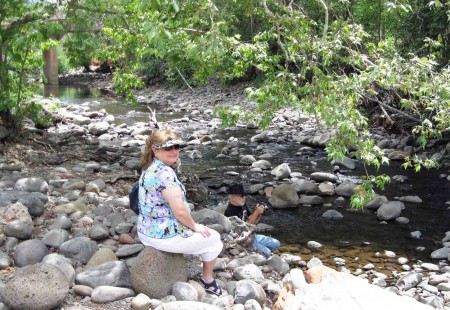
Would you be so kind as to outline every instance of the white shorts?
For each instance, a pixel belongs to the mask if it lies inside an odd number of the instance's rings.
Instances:
[[[184,238],[179,235],[171,238],[162,239],[152,238],[138,232],[138,237],[145,246],[149,246],[164,252],[187,254],[200,255],[201,259],[206,262],[214,260],[219,255],[223,248],[223,244],[220,239],[220,234],[216,231],[210,228],[211,235],[206,238],[199,233],[194,232],[192,236]]]

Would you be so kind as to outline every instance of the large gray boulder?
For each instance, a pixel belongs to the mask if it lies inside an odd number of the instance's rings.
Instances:
[[[294,208],[298,206],[299,201],[299,197],[296,191],[291,185],[287,184],[281,184],[273,189],[272,194],[269,201],[273,207],[278,208]]]
[[[399,201],[393,201],[383,204],[377,211],[377,215],[380,220],[389,220],[394,219],[400,216],[401,212],[405,207],[403,203]]]
[[[76,277],[76,283],[94,288],[100,286],[110,286],[131,288],[130,272],[125,262],[123,261],[112,261],[91,268],[79,273]]]
[[[131,269],[131,280],[133,288],[137,294],[142,293],[152,298],[161,299],[169,294],[174,283],[179,281],[186,282],[188,277],[188,273],[186,260],[182,254],[178,254],[163,252],[147,246],[137,257]]]
[[[65,256],[69,258],[75,259],[81,262],[81,264],[86,264],[91,258],[98,250],[98,246],[96,242],[86,237],[77,237],[62,243],[59,249],[61,253]]]
[[[192,217],[196,223],[197,222],[206,225],[218,224],[221,225],[226,233],[230,232],[232,225],[229,219],[225,216],[219,212],[214,210],[208,209],[204,209],[194,212],[192,212]]]
[[[48,249],[44,242],[38,239],[30,239],[32,240],[27,240],[17,245],[14,251],[14,256],[15,266],[22,267],[38,263],[40,263],[44,257],[48,254]]]
[[[20,203],[25,206],[28,210],[29,214],[34,217],[34,216],[38,216],[42,214],[45,208],[45,202],[49,200],[46,195],[38,192],[14,191],[0,191],[0,206],[8,207],[13,203]]]
[[[376,285],[371,285],[364,280],[351,275],[330,270],[322,274],[321,283],[314,283],[298,286],[288,304],[284,304],[284,309],[291,309],[290,306],[295,307],[294,309],[311,309],[318,310],[341,309],[363,310],[372,309],[397,309],[420,310],[432,310],[432,307],[423,304],[410,297],[400,296],[381,288]]]
[[[266,298],[266,294],[263,288],[259,284],[252,280],[246,279],[245,280],[241,280],[237,282],[235,287],[234,294],[236,304],[245,304],[246,301],[252,299],[256,300],[260,305],[264,305]]]
[[[336,187],[336,194],[340,196],[347,197],[351,197],[355,192],[355,188],[358,185],[349,180],[346,180],[340,184]]]
[[[40,178],[32,177],[27,177],[29,178],[24,178],[20,179],[15,183],[14,190],[18,191],[35,192],[39,192],[45,194],[47,194],[48,190],[48,183],[44,180]]]
[[[318,187],[316,183],[312,181],[308,180],[301,179],[297,179],[292,182],[292,185],[296,192],[300,194],[314,194],[318,193]]]
[[[287,163],[283,163],[271,170],[271,175],[272,175],[281,180],[282,179],[287,178],[290,176],[291,172],[291,170],[288,164]]]
[[[330,173],[322,172],[314,172],[310,175],[310,179],[315,181],[317,182],[321,182],[325,181],[334,182],[338,181],[338,177],[335,175]]]
[[[69,292],[69,281],[64,273],[55,266],[52,265],[39,263],[34,265],[27,266],[18,270],[14,278],[5,285],[0,291],[1,300],[10,310],[49,310],[61,305]]]

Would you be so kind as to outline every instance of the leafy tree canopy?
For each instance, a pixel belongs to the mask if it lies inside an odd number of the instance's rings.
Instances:
[[[226,82],[249,77],[255,81],[248,90],[248,95],[256,101],[256,107],[248,112],[237,106],[217,107],[215,111],[222,118],[224,126],[231,126],[241,119],[255,121],[263,128],[269,126],[275,112],[285,107],[292,107],[316,116],[321,125],[335,129],[335,138],[326,146],[329,158],[342,158],[351,152],[368,164],[378,167],[388,161],[371,137],[369,111],[378,111],[386,126],[393,128],[398,124],[398,119],[407,120],[401,129],[416,134],[423,147],[429,139],[448,134],[450,126],[449,43],[449,19],[450,5],[444,1],[377,0],[373,1],[329,0],[240,0],[94,0],[38,1],[25,3],[15,0],[0,4],[1,27],[0,36],[2,50],[0,82],[6,91],[1,94],[0,111],[7,112],[19,108],[25,101],[23,86],[41,64],[39,54],[42,49],[55,44],[64,32],[64,46],[73,65],[83,65],[92,58],[109,59],[119,66],[114,75],[115,89],[132,97],[132,89],[142,87],[148,78],[158,76],[190,86],[214,77]],[[359,197],[354,198],[355,205],[363,205],[373,197],[373,186],[383,187],[389,178],[366,175]],[[405,166],[436,166],[432,162],[418,157],[407,159]]]

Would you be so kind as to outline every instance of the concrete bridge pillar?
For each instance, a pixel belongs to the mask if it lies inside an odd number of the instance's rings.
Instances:
[[[57,47],[53,47],[49,49],[44,51],[44,62],[45,60],[44,69],[44,75],[47,81],[47,84],[55,85],[59,84],[58,75],[58,64]]]

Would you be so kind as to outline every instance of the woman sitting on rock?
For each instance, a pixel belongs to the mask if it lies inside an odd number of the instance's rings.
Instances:
[[[213,277],[213,270],[217,258],[223,247],[219,233],[195,222],[190,215],[190,209],[186,197],[185,189],[176,174],[173,168],[179,158],[182,141],[171,129],[157,129],[147,138],[145,148],[141,159],[142,173],[139,180],[139,215],[137,221],[138,236],[143,244],[165,252],[200,255],[203,265],[203,271],[200,280],[206,291],[221,296],[222,290]]]

